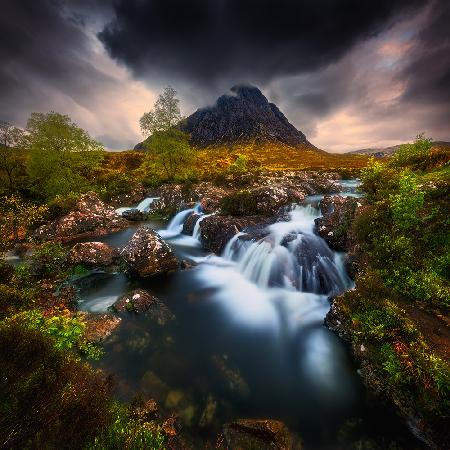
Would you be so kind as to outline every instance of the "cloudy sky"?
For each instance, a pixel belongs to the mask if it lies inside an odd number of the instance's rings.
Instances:
[[[0,22],[0,118],[23,127],[30,112],[53,110],[67,114],[111,150],[130,148],[141,139],[138,120],[144,111],[150,109],[159,91],[169,83],[178,90],[184,115],[212,102],[236,83],[256,84],[316,146],[334,152],[361,148],[387,146],[413,139],[417,133],[423,132],[437,140],[450,140],[450,2],[446,0],[101,0],[2,0]]]

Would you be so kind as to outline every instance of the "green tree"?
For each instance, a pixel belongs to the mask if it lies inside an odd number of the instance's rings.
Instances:
[[[153,158],[154,167],[157,171],[162,172],[167,179],[172,180],[177,177],[186,176],[190,171],[195,159],[195,155],[189,143],[189,134],[182,131],[177,127],[181,119],[179,101],[176,97],[177,92],[169,86],[160,94],[151,111],[144,113],[140,120],[141,129],[144,136],[149,136],[146,142],[146,146],[150,151]]]
[[[15,127],[8,122],[0,121],[0,193],[11,194],[20,189],[24,184],[24,179],[26,174],[25,165],[25,159],[26,135],[24,131],[19,128]]]
[[[169,85],[164,90],[162,94],[160,94],[151,111],[144,113],[139,122],[143,135],[147,137],[157,132],[161,132],[166,131],[178,124],[182,119],[179,105],[180,101],[176,97],[177,91]]]
[[[47,200],[51,199],[58,195],[66,195],[72,192],[82,192],[88,190],[91,186],[91,180],[94,172],[103,158],[103,146],[91,138],[88,133],[71,121],[70,117],[52,111],[48,113],[32,113],[27,124],[27,129],[29,136],[30,153],[27,168],[33,190],[38,195]]]

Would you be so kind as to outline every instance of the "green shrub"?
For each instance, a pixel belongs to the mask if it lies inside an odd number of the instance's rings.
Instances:
[[[411,165],[418,165],[427,158],[433,145],[432,143],[432,139],[425,137],[424,133],[420,133],[422,134],[417,135],[415,142],[411,144],[405,144],[401,146],[390,160],[389,164],[394,167],[403,167]]]
[[[123,449],[132,450],[150,449],[155,450],[164,449],[165,438],[159,427],[151,423],[132,418],[124,407],[117,405],[115,419],[112,424],[97,436],[91,443],[86,446],[86,450],[92,450],[115,449],[119,450]]]
[[[31,257],[31,261],[32,271],[37,275],[54,275],[60,273],[67,257],[67,250],[60,243],[52,242],[47,242],[35,249]]]
[[[79,194],[74,193],[70,193],[66,195],[58,195],[51,200],[47,203],[48,209],[48,220],[53,220],[60,217],[65,215],[74,209],[76,206],[77,201],[79,197]]]

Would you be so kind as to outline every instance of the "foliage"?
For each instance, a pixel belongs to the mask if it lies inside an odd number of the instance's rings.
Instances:
[[[362,172],[362,189],[367,195],[370,206],[357,220],[355,226],[357,235],[365,250],[371,258],[371,263],[381,276],[385,285],[395,292],[413,301],[426,302],[431,306],[445,309],[449,308],[450,290],[447,264],[450,259],[450,223],[448,201],[448,177],[442,177],[442,173],[446,171],[445,166],[438,170],[423,172],[399,166],[400,161],[420,165],[419,156],[426,160],[429,155],[429,140],[420,135],[416,143],[409,146],[412,156],[402,155],[397,159],[384,164],[373,161]]]
[[[243,190],[230,194],[222,199],[221,198],[220,204],[220,208],[224,215],[232,215],[236,216],[258,214],[258,210],[256,200],[253,194],[247,190]]]
[[[48,211],[47,219],[52,220],[60,217],[66,214],[75,208],[79,195],[74,193],[70,193],[66,195],[57,195],[47,203]]]
[[[177,93],[175,89],[169,86],[164,89],[163,93],[159,95],[157,101],[155,102],[153,110],[147,112],[141,117],[139,122],[140,124],[141,130],[144,136],[148,136],[155,133],[167,131],[178,124],[180,122],[181,118],[179,103],[179,99],[176,98]]]
[[[195,154],[189,143],[189,135],[177,129],[171,129],[166,131],[161,131],[155,132],[147,142],[147,145],[154,159],[154,170],[158,172],[162,171],[167,180],[182,179],[189,176],[195,158]]]
[[[77,193],[86,191],[91,188],[92,184],[90,179],[103,157],[103,147],[89,136],[87,132],[80,128],[67,116],[52,111],[46,114],[42,113],[32,113],[27,124],[30,150],[27,168],[32,188],[37,196],[49,200],[58,195],[67,195],[73,192]]]
[[[86,450],[121,449],[133,450],[148,449],[156,450],[165,448],[164,443],[165,439],[160,429],[156,426],[148,422],[141,421],[130,416],[125,409],[117,404],[115,419],[111,425],[107,428],[88,445],[86,446]]]
[[[54,335],[49,332],[44,333],[36,326],[34,312],[24,316],[20,315],[0,322],[0,447],[5,448],[81,448],[95,437],[98,431],[108,426],[112,419],[110,411],[110,386],[101,373],[95,371],[75,357],[74,353],[61,350],[54,345]],[[46,319],[37,316],[41,324]],[[47,329],[55,325],[50,323]]]
[[[415,142],[401,145],[392,158],[389,164],[394,167],[404,167],[417,164],[427,158],[433,145],[432,139],[425,137],[424,133],[417,135]]]
[[[61,269],[67,257],[67,250],[60,243],[54,242],[46,242],[35,249],[31,257],[31,265],[35,272],[37,272],[40,276],[44,276],[58,273]]]
[[[32,227],[40,224],[43,220],[48,210],[47,206],[43,205],[38,206],[30,202],[25,201],[16,195],[13,195],[0,198],[0,252],[5,251],[13,244],[25,238],[28,232]]]

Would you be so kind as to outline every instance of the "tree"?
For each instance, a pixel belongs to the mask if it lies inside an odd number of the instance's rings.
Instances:
[[[18,190],[23,183],[23,179],[25,174],[25,155],[24,149],[26,145],[26,135],[24,131],[14,126],[7,122],[0,121],[0,193],[12,193]]]
[[[144,136],[149,136],[145,143],[154,158],[154,164],[157,169],[162,171],[167,179],[172,180],[177,176],[186,175],[189,171],[195,158],[194,152],[189,143],[189,134],[180,130],[177,126],[181,120],[179,101],[176,97],[176,91],[170,86],[165,88],[164,92],[160,94],[151,111],[144,113],[140,120],[141,129]]]
[[[70,117],[52,111],[48,113],[32,113],[27,123],[30,151],[27,168],[34,192],[47,200],[59,195],[66,195],[72,192],[78,193],[88,190],[91,186],[91,180],[94,172],[103,158],[103,146],[91,138],[87,132],[71,121]]]
[[[169,85],[164,90],[162,94],[160,94],[154,105],[154,109],[143,114],[139,121],[142,133],[146,137],[158,132],[166,131],[175,126],[181,121],[182,117],[181,117],[179,105],[180,101],[176,97],[177,91]]]

